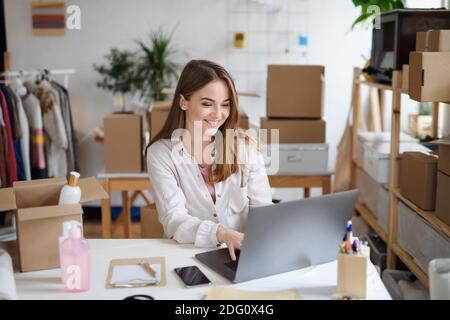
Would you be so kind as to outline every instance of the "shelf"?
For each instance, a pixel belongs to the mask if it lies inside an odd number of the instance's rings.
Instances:
[[[363,204],[359,202],[358,201],[355,205],[355,209],[363,218],[375,232],[379,235],[381,239],[387,243],[388,242],[388,238],[387,234],[381,227],[378,223],[376,216]]]
[[[361,160],[357,158],[353,158],[352,162],[353,160],[353,162],[358,168],[363,169],[362,161]]]
[[[414,260],[414,258],[401,248],[398,244],[393,243],[392,242],[391,247],[393,251],[402,261],[419,280],[424,286],[428,287],[428,277],[426,273],[418,266]]]
[[[399,189],[396,187],[393,191],[394,195],[403,202],[412,210],[416,212],[418,214],[434,227],[436,229],[447,237],[450,237],[450,226],[448,225],[444,222],[439,219],[434,215],[434,211],[426,211],[421,209],[414,204],[403,196],[401,194]]]

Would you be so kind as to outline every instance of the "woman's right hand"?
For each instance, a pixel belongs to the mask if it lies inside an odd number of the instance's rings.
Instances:
[[[221,225],[219,225],[216,232],[217,240],[221,243],[226,243],[227,247],[228,247],[231,259],[234,261],[236,260],[235,250],[240,250],[243,244],[244,238],[244,234],[240,232],[230,229],[225,228]]]

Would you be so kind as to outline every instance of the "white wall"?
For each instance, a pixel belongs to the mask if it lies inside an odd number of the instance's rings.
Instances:
[[[62,37],[41,37],[31,36],[31,0],[5,0],[8,49],[11,55],[11,69],[60,68],[74,68],[78,71],[70,80],[69,90],[71,95],[76,133],[79,139],[86,136],[94,128],[102,125],[102,118],[113,111],[110,93],[98,89],[95,84],[99,77],[92,67],[94,63],[101,63],[104,55],[112,47],[135,48],[134,39],[145,39],[147,33],[163,25],[168,31],[178,24],[173,41],[189,56],[180,56],[180,61],[185,62],[191,58],[205,58],[226,64],[226,22],[227,0],[134,0],[130,1],[118,0],[67,0],[65,5],[76,4],[81,8],[82,30],[67,30],[66,35]],[[360,55],[370,56],[371,31],[359,28],[350,31],[351,24],[359,13],[350,0],[310,0],[308,21],[309,39],[308,63],[313,64],[323,64],[326,68],[325,113],[324,117],[327,122],[327,140],[330,145],[330,167],[334,168],[337,144],[343,131],[350,103],[352,71],[354,66],[362,66],[364,62]],[[103,146],[89,138],[77,147],[82,176],[96,175],[102,168],[103,158]],[[259,118],[265,115],[265,102],[264,97],[260,99],[250,98],[241,98],[241,103],[245,108],[253,124],[259,124]],[[297,196],[297,191],[285,191],[279,195],[285,199]]]

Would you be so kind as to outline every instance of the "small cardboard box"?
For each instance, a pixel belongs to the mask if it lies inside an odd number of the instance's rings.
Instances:
[[[431,30],[427,32],[427,44],[426,51],[433,52],[446,52],[450,51],[450,30]]]
[[[156,136],[163,127],[168,117],[172,102],[170,101],[157,101],[150,107],[149,112],[150,137],[151,140]]]
[[[450,30],[431,30],[423,32],[417,32],[416,37],[416,51],[423,52],[446,52],[450,51]]]
[[[247,115],[242,111],[240,111],[240,117],[238,127],[242,129],[247,130],[249,129],[249,119]]]
[[[16,217],[17,234],[20,268],[22,272],[55,268],[59,268],[59,237],[62,233],[62,223],[69,220],[82,221],[83,210],[80,204],[68,205],[58,205],[59,195],[62,188],[67,182],[67,178],[54,178],[37,180],[15,182],[12,188],[0,189],[0,212],[14,210]],[[79,185],[81,189],[81,203],[94,200],[108,198],[108,195],[100,184],[94,177],[79,179]]]
[[[402,90],[408,92],[409,88],[409,66],[410,65],[404,64],[402,70]]]
[[[261,118],[261,129],[267,129],[267,143],[271,143],[271,129],[279,129],[279,144],[296,143],[325,143],[326,135],[326,124],[324,120],[289,119],[273,119]]]
[[[439,144],[439,148],[438,155],[439,153],[438,166],[438,170],[449,176],[450,176],[450,140],[440,139],[442,140],[437,140],[433,142]]]
[[[431,211],[435,210],[436,194],[437,156],[418,152],[404,152],[402,158],[402,168],[400,178],[400,191],[403,196],[422,209]]]
[[[448,76],[450,73],[450,52],[410,52],[409,61],[409,94],[411,99],[422,102],[433,102],[438,101],[443,102],[450,101],[450,77]]]
[[[367,255],[352,255],[339,253],[337,259],[337,291],[339,294],[348,295],[363,299],[367,297],[369,256]]]
[[[418,52],[422,52],[426,51],[427,45],[427,31],[422,31],[424,32],[417,32],[416,35],[416,51]]]
[[[141,208],[141,238],[163,238],[164,234],[163,226],[161,224],[159,220],[158,215],[155,204],[151,204],[150,206],[144,207]]]
[[[310,118],[318,119],[322,118],[323,112],[324,73],[324,66],[284,65],[268,65],[267,88],[267,117]]]
[[[143,154],[142,116],[130,113],[118,113],[106,117],[104,120],[104,165],[106,173],[138,173],[142,172]]]
[[[438,171],[437,178],[437,189],[436,204],[436,208],[435,215],[441,220],[450,226],[450,176],[449,176],[442,172]]]

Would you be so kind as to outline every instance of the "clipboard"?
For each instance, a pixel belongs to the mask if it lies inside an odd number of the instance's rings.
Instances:
[[[166,286],[166,274],[165,261],[165,257],[145,257],[143,258],[119,259],[111,259],[110,263],[106,283],[106,289],[117,289],[111,283],[112,273],[113,275],[113,270],[115,266],[126,265],[139,265],[143,259],[151,264],[161,264],[160,273],[160,280],[158,284],[152,286]]]

